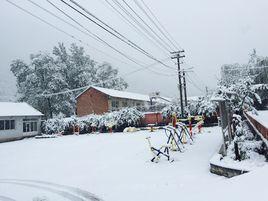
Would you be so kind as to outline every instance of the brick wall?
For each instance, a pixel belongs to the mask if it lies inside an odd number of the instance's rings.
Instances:
[[[259,132],[259,133],[263,135],[264,138],[268,140],[268,128],[267,128],[258,121],[252,117],[252,116],[245,112],[245,114],[248,119],[252,124]]]
[[[146,125],[151,124],[164,124],[162,125],[169,123],[169,120],[164,120],[162,114],[160,113],[146,113],[144,116],[143,120],[142,118],[142,123]]]
[[[102,114],[106,112],[108,112],[108,96],[105,94],[93,88],[91,88],[89,89],[78,97],[77,99],[76,110],[78,116],[83,116],[91,114]]]

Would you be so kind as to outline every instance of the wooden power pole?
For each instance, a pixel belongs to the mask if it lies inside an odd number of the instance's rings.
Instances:
[[[184,98],[185,102],[185,107],[188,105],[187,94],[186,79],[186,75],[184,70],[182,71],[183,75],[183,83],[184,93],[184,97],[185,99]]]
[[[172,56],[171,58],[174,59],[178,60],[177,61],[178,67],[178,71],[179,87],[180,100],[181,110],[181,117],[184,117],[184,109],[183,98],[182,89],[181,70],[180,63],[181,65],[180,60],[182,58],[186,56],[182,55],[183,52],[184,54],[184,50],[180,50],[182,51],[171,52]]]

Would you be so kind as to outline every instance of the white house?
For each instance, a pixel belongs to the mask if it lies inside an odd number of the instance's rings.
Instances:
[[[41,118],[43,114],[26,103],[1,102],[0,103],[0,142],[2,142],[14,140],[21,139],[25,137],[29,137],[34,136],[40,133],[41,129],[40,127],[41,125]]]

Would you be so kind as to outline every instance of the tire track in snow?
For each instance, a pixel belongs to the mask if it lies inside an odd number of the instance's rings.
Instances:
[[[61,188],[72,192],[77,194],[78,195],[83,197],[92,201],[103,201],[95,195],[87,191],[77,188],[63,185],[57,184],[56,184],[49,182],[33,180],[22,180],[24,181],[36,183],[43,184],[47,185]]]
[[[51,188],[43,186],[27,183],[12,181],[0,181],[0,183],[12,184],[17,185],[30,187],[39,189],[49,191],[47,192],[51,192],[61,196],[71,201],[88,201],[84,199],[75,195],[71,194],[71,193],[60,190],[58,190]]]
[[[3,196],[0,195],[0,201],[17,201],[9,197]]]
[[[0,180],[0,182],[3,181],[23,182],[42,184],[51,187],[51,186],[54,187],[62,189],[65,191],[69,192],[81,197],[85,198],[86,200],[93,201],[101,201],[103,200],[99,198],[95,195],[87,191],[77,188],[64,185],[57,184],[49,182],[34,180],[21,180],[11,179],[8,179],[4,180]]]

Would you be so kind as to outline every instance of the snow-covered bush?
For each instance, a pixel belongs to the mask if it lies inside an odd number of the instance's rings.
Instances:
[[[134,108],[124,108],[124,109],[117,111],[112,112],[101,115],[90,115],[83,117],[56,118],[47,120],[43,124],[43,128],[44,132],[48,134],[52,134],[59,133],[65,131],[72,130],[74,126],[79,126],[81,132],[85,133],[90,131],[93,127],[98,129],[104,132],[109,128],[114,128],[121,131],[126,127],[131,126],[139,126],[143,117],[143,113]]]
[[[216,103],[211,101],[209,96],[205,96],[207,97],[199,97],[198,100],[190,100],[188,101],[188,105],[185,112],[186,114],[195,115],[204,115],[207,117],[211,117],[216,111],[217,106]],[[162,109],[162,114],[164,118],[166,118],[171,117],[174,112],[177,116],[180,116],[181,111],[180,108],[180,104],[178,103],[171,103]]]
[[[235,131],[235,135],[234,139],[228,147],[227,152],[227,157],[231,157],[234,161],[236,159],[235,152],[234,144],[237,143],[241,160],[252,159],[260,157],[265,157],[262,155],[264,151],[264,145],[262,140],[257,139],[257,137],[253,134],[245,121],[244,120],[243,122],[241,117],[236,117],[236,121],[238,121],[234,124],[236,125]]]
[[[258,94],[256,93],[254,88],[252,84],[253,84],[253,79],[250,77],[245,77],[247,78],[236,80],[236,82],[234,83],[220,83],[217,89],[214,94],[214,98],[222,98],[226,100],[232,111],[233,112],[237,112],[242,113],[243,110],[248,110],[250,111],[255,110],[254,105],[254,100],[258,101],[262,101],[261,100]]]
[[[43,131],[48,134],[51,134],[60,133],[71,127],[75,125],[78,125],[82,123],[76,117],[62,118],[61,117],[57,118],[49,119],[44,122],[43,123]]]
[[[127,109],[123,109],[118,112],[117,121],[117,126],[121,126],[125,125],[130,126],[137,126],[142,122],[140,122],[143,117],[144,117],[143,113],[138,110],[134,108],[125,108]]]
[[[170,118],[175,112],[176,116],[180,116],[181,112],[180,107],[178,103],[172,103],[163,108],[161,112],[164,118]]]
[[[211,101],[211,97],[209,96],[205,96],[207,97],[199,97],[199,99],[194,101],[192,101],[190,100],[188,104],[188,111],[189,111],[191,115],[203,115],[207,117],[211,117],[212,115],[216,113],[217,106],[215,102]]]

